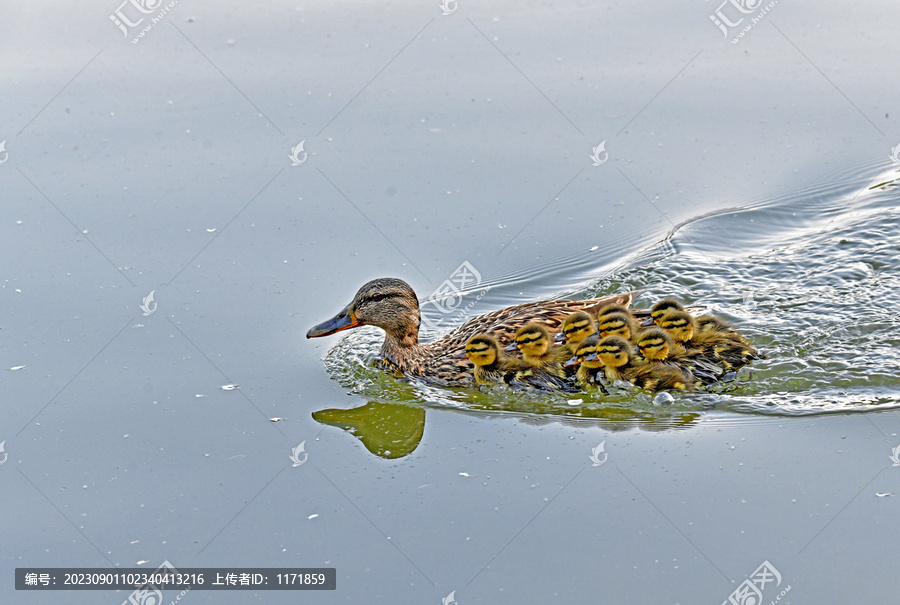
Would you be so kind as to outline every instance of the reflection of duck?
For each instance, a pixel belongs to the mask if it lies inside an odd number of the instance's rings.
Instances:
[[[393,278],[381,278],[369,282],[361,287],[349,304],[333,318],[315,326],[307,332],[307,338],[326,336],[347,329],[363,325],[375,325],[385,330],[385,339],[382,345],[380,365],[388,369],[444,383],[471,383],[472,375],[467,361],[459,356],[467,340],[477,333],[490,333],[502,343],[511,342],[517,329],[533,320],[556,330],[566,316],[577,310],[584,310],[593,314],[600,306],[611,303],[629,304],[632,297],[631,293],[598,299],[541,301],[512,306],[469,319],[462,325],[436,341],[421,345],[418,340],[420,317],[418,300],[412,288],[402,280]]]
[[[347,409],[326,409],[312,412],[313,419],[322,424],[340,428],[359,440],[368,451],[381,458],[390,459],[404,458],[414,452],[421,443],[426,419],[426,409],[418,406],[393,403],[370,402],[359,407]],[[667,413],[659,415],[647,410],[632,410],[618,406],[597,406],[579,407],[561,406],[537,401],[527,412],[541,414],[542,422],[558,422],[574,428],[583,427],[584,419],[592,419],[608,429],[616,431],[639,429],[653,431],[663,431],[690,427],[702,417],[696,412],[686,412],[678,414]],[[501,396],[470,401],[457,411],[463,413],[477,410],[481,412],[513,412],[504,416],[508,420],[519,417],[526,422],[533,421],[524,416],[520,397],[508,403]],[[336,441],[334,447],[341,447]]]
[[[419,407],[392,403],[370,402],[360,407],[348,409],[327,409],[313,412],[312,418],[320,423],[338,427],[344,429],[359,439],[370,452],[382,458],[394,459],[406,456],[417,448],[423,435],[425,420],[425,409]]]

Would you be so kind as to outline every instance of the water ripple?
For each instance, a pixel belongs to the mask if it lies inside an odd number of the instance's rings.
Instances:
[[[716,393],[680,394],[666,412],[713,409],[759,414],[798,415],[900,408],[900,298],[896,295],[900,281],[900,171],[893,166],[861,185],[849,178],[749,207],[697,218],[680,226],[666,237],[616,266],[603,268],[605,275],[567,293],[587,297],[637,289],[643,291],[636,306],[647,306],[662,297],[675,296],[690,304],[704,305],[742,331],[769,356],[752,365],[752,379],[724,386]],[[575,407],[566,397],[542,394],[441,388],[397,380],[372,369],[371,364],[382,337],[379,330],[359,330],[342,339],[325,359],[330,375],[354,394],[381,401],[423,401],[431,405],[480,410],[486,409],[581,416],[612,406],[640,412],[655,409],[648,394],[638,392],[611,397],[587,396]],[[551,274],[556,284],[560,277],[579,284],[589,268],[582,257],[549,261],[543,271],[531,268],[530,275],[537,282]]]

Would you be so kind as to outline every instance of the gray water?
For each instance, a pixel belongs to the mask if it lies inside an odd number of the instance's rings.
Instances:
[[[879,602],[900,590],[894,563],[900,495],[897,341],[898,175],[900,79],[894,76],[897,3],[776,3],[762,16],[707,2],[502,3],[440,2],[177,3],[139,39],[140,26],[121,31],[109,16],[142,17],[137,7],[97,1],[75,5],[56,2],[7,3],[0,10],[0,418],[0,603],[123,603],[131,591],[23,592],[12,587],[15,567],[278,567],[335,567],[338,589],[314,594],[276,591],[188,592],[177,603],[725,603],[757,569],[769,574],[760,603]],[[482,280],[461,298],[469,315],[538,299],[643,290],[638,307],[674,295],[724,316],[769,354],[731,385],[658,406],[644,393],[559,398],[537,393],[441,388],[396,380],[369,367],[382,335],[369,329],[306,341],[305,330],[341,309],[361,284],[377,276],[403,277],[425,301],[435,337],[463,320],[435,308],[433,295],[466,262]],[[742,25],[722,32],[710,18],[718,12]]]

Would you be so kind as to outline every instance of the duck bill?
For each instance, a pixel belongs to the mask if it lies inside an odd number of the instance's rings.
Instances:
[[[582,362],[576,357],[578,356],[573,356],[573,357],[564,362],[563,366],[566,367],[573,367],[580,364]]]
[[[652,317],[647,319],[639,324],[643,327],[645,327],[655,325],[655,321]]]
[[[311,338],[327,336],[341,331],[363,325],[354,316],[349,305],[332,318],[313,327],[307,332],[306,337]]]
[[[505,347],[502,349],[506,352],[512,352],[518,350],[518,345],[514,342]]]
[[[599,357],[597,353],[593,353],[584,357],[582,361],[587,361],[589,362],[594,361],[598,361]]]

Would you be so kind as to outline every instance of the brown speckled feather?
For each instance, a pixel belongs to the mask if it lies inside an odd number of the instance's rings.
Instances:
[[[419,302],[412,288],[402,280],[394,278],[379,278],[364,284],[347,306],[332,318],[315,326],[307,332],[307,338],[321,337],[363,325],[377,326],[385,330],[385,339],[382,345],[379,365],[388,370],[446,384],[470,384],[474,382],[472,365],[462,354],[469,338],[480,333],[492,334],[504,345],[513,341],[517,329],[532,321],[543,323],[556,331],[567,316],[577,310],[583,310],[595,316],[600,308],[612,302],[627,306],[631,303],[634,293],[584,300],[560,300],[526,303],[490,312],[470,319],[462,325],[434,342],[421,345],[418,340],[420,317]],[[648,312],[635,312],[636,315],[648,315]]]
[[[391,346],[387,339],[382,348],[382,365],[407,374],[432,379],[448,384],[469,384],[473,382],[471,364],[464,358],[460,359],[457,355],[463,351],[469,338],[480,333],[492,334],[504,346],[514,340],[516,330],[531,321],[537,321],[545,324],[552,330],[557,331],[565,318],[574,311],[583,310],[595,314],[599,308],[611,302],[627,305],[633,300],[631,292],[610,297],[584,300],[571,300],[565,299],[527,303],[501,309],[471,318],[458,327],[434,342],[418,345],[411,349]]]

